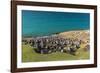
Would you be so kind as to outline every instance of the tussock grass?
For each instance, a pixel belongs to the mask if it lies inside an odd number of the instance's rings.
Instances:
[[[89,53],[90,55],[89,51],[84,51],[82,48],[84,45],[83,46],[82,44],[80,49],[77,50],[76,55],[70,55],[72,54],[58,52],[49,54],[40,54],[35,52],[34,49],[36,48],[34,48],[29,45],[24,45],[23,43],[22,48],[22,62],[35,62],[48,61],[56,61],[69,60],[82,60],[89,59]]]

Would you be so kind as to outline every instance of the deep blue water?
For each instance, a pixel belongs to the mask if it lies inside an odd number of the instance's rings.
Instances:
[[[25,36],[34,36],[32,37],[37,36],[43,36],[50,35],[56,33],[67,31],[78,30],[86,30],[90,28],[90,14],[88,13],[79,13],[63,12],[52,12],[48,11],[50,12],[46,11],[34,11],[26,10],[22,10],[22,35]]]

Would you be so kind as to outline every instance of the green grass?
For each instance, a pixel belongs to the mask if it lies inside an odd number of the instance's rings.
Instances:
[[[89,59],[89,52],[83,51],[81,48],[77,51],[75,56],[67,53],[62,53],[58,52],[49,54],[40,54],[36,53],[33,49],[35,48],[33,48],[29,45],[24,45],[23,43],[22,48],[22,62],[34,62],[47,61],[54,61],[67,60],[78,60],[83,59],[81,60],[88,59]]]

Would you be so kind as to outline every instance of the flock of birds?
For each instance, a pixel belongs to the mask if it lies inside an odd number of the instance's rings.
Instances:
[[[79,49],[81,44],[81,40],[75,39],[71,39],[69,38],[67,39],[55,36],[51,37],[50,36],[48,37],[40,37],[29,40],[23,40],[24,44],[27,45],[25,44],[29,44],[35,49],[33,50],[37,53],[44,54],[48,54],[56,52],[60,52],[63,53],[61,52],[68,53],[74,55],[75,55],[75,52]]]

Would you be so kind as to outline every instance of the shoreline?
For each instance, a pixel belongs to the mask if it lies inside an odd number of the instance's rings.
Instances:
[[[50,35],[38,36],[36,37],[40,37],[49,36],[56,35],[66,32],[77,32],[77,31],[81,32],[82,31],[89,32],[89,29],[85,29],[87,30],[83,29],[81,30],[70,30],[72,31],[68,30],[70,31],[59,32],[53,33]],[[23,36],[22,34],[22,38],[36,38],[33,36]]]
[[[38,37],[40,36],[36,37],[22,37],[22,40],[28,40],[26,41],[34,40],[36,38],[40,38],[53,37],[51,36],[55,37],[56,36],[62,38],[68,39],[68,38],[72,39],[76,39],[81,40],[85,42],[89,41],[88,42],[90,41],[89,35],[90,36],[89,30],[76,30],[74,31],[68,31],[62,32],[55,34],[53,34],[49,36],[42,36]]]

